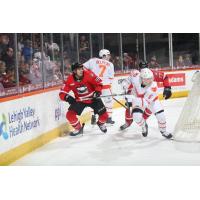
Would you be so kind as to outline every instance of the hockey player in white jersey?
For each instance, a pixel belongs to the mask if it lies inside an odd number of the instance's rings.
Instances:
[[[111,57],[110,52],[109,50],[105,49],[101,49],[99,52],[99,57],[101,58],[92,58],[83,64],[86,68],[92,71],[98,76],[102,79],[103,83],[102,95],[104,96],[113,94],[111,93],[112,82],[114,78],[114,65],[109,61]],[[105,97],[107,98],[103,98],[104,103],[106,107],[109,116],[107,122],[108,123],[112,124],[116,123],[112,120],[112,113],[113,101],[112,97]],[[92,115],[92,119],[90,123],[95,124],[95,115]]]
[[[163,136],[169,139],[173,136],[172,135],[166,131],[166,120],[163,107],[162,107],[161,103],[158,98],[158,90],[157,83],[153,81],[154,77],[152,72],[149,68],[145,68],[140,71],[136,70],[132,71],[131,75],[128,77],[127,81],[128,85],[132,84],[133,86],[132,92],[133,96],[131,96],[132,98],[132,115],[133,119],[138,125],[142,127],[142,134],[145,138],[148,134],[148,127],[145,120],[143,116],[143,113],[145,109],[149,109],[152,113],[154,113],[157,119],[158,123],[158,127],[162,135]],[[120,127],[121,130],[123,130],[123,127]]]

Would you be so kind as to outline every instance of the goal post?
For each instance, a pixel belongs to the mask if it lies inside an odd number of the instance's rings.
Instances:
[[[196,71],[192,78],[193,85],[192,88],[184,105],[181,113],[175,127],[174,133],[174,137],[176,140],[192,142],[200,142],[200,72]]]

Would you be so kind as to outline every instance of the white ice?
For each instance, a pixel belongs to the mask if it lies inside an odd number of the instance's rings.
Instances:
[[[73,137],[67,136],[62,138],[58,138],[18,160],[11,165],[33,165],[44,166],[49,165],[80,166],[84,165],[89,166],[97,166],[102,165],[106,166],[139,165],[200,165],[200,144],[189,143],[182,143],[168,140],[161,136],[160,132],[158,131],[156,118],[152,115],[148,120],[149,130],[149,134],[147,138],[142,137],[140,128],[135,123],[124,132],[119,131],[119,126],[124,123],[124,108],[114,109],[113,118],[116,122],[114,126],[108,127],[108,132],[105,134],[100,131],[97,126],[92,127],[90,124],[86,124],[84,130],[84,135],[80,137]],[[173,99],[162,101],[164,107],[167,120],[168,130],[169,132],[173,132],[175,125],[185,101],[184,97],[179,99]]]

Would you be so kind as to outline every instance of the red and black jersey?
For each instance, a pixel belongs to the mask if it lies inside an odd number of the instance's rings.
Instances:
[[[169,81],[168,76],[164,75],[164,72],[163,72],[156,70],[151,69],[151,70],[153,73],[154,77],[154,81],[157,82],[162,82],[164,87],[169,87],[170,85]]]
[[[81,100],[81,98],[91,98],[95,90],[101,92],[103,86],[102,84],[102,80],[93,73],[88,70],[84,70],[82,79],[78,80],[77,80],[73,74],[68,77],[60,91],[59,95],[61,99],[61,100],[65,100],[65,96],[69,94],[70,91],[73,91],[76,101],[80,101],[84,103],[90,103],[93,101],[89,100]]]

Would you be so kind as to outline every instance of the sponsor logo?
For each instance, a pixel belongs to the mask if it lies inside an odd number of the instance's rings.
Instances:
[[[169,82],[171,86],[185,86],[186,84],[186,80],[185,73],[177,73],[173,74],[167,74],[168,78],[169,78]],[[163,84],[162,83],[158,83],[158,87],[163,87]]]
[[[14,138],[23,134],[29,134],[33,129],[37,129],[40,125],[40,117],[37,115],[36,110],[36,109],[29,106],[21,108],[12,110],[7,113],[4,113],[0,114],[0,140],[4,139],[5,140],[10,140]],[[61,115],[57,113],[57,118],[61,117],[59,116]]]
[[[55,108],[55,121],[59,121],[61,117],[61,106],[59,104],[59,107]]]
[[[171,86],[184,86],[186,84],[185,73],[179,73],[177,74],[168,74],[169,80]]]
[[[2,120],[0,122],[0,138],[2,136],[4,140],[7,140],[9,136],[7,130],[7,125],[6,118],[5,114],[2,114]]]

